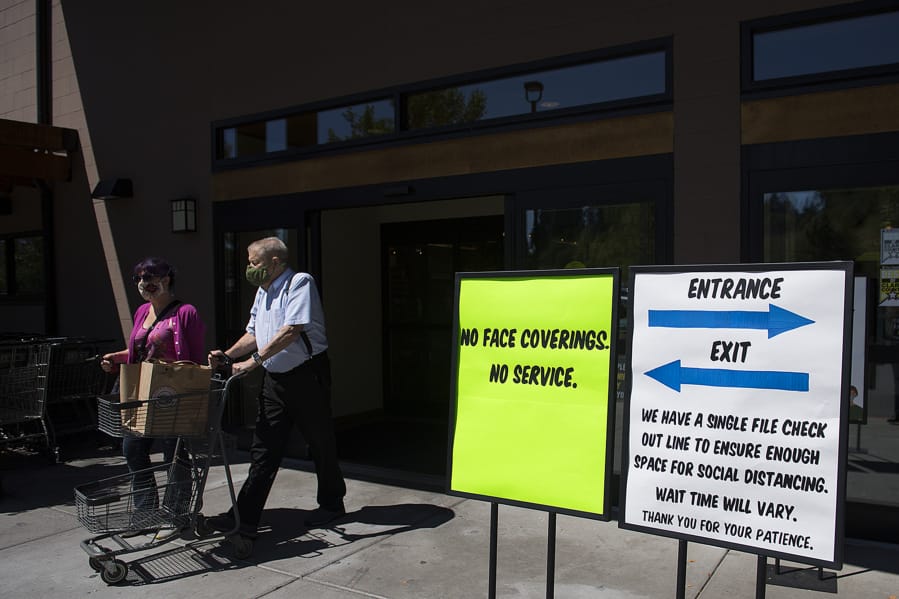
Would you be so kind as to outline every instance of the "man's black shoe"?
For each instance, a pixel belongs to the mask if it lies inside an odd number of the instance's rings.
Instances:
[[[311,528],[320,527],[330,523],[338,519],[346,514],[345,506],[342,503],[332,508],[320,507],[310,513],[305,520],[305,525]]]
[[[235,519],[228,513],[218,515],[206,518],[205,523],[211,530],[219,532],[228,533],[235,532]],[[256,538],[258,534],[256,529],[248,526],[242,523],[238,532],[242,536],[252,539]]]
[[[219,532],[230,532],[235,530],[235,521],[231,515],[227,514],[221,514],[216,516],[208,517],[205,521],[208,527],[213,530]]]

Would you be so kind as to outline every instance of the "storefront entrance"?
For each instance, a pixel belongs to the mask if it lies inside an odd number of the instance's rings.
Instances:
[[[620,267],[625,278],[630,264],[666,263],[670,258],[670,160],[666,156],[454,178],[417,181],[401,190],[410,194],[401,201],[386,201],[381,189],[345,189],[313,194],[225,203],[219,211],[224,253],[219,262],[224,283],[219,314],[228,318],[218,326],[232,338],[243,330],[250,298],[242,274],[246,243],[265,234],[284,235],[299,269],[310,271],[319,283],[325,308],[333,374],[333,407],[340,457],[350,476],[443,489],[447,455],[455,272],[556,269],[570,267]],[[252,390],[248,390],[234,421],[250,428],[254,419]],[[288,454],[304,458],[302,440],[295,440]],[[266,228],[265,214],[276,215],[281,229]],[[619,344],[623,372],[625,345]]]

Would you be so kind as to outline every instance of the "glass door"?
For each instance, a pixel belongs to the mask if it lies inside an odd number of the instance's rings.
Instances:
[[[845,518],[846,536],[893,543],[899,534],[899,323],[899,155],[896,151],[898,136],[891,134],[764,145],[747,149],[744,158],[747,229],[745,255],[748,262],[792,262],[850,260],[854,263],[854,282],[852,328],[846,420],[848,424],[847,473]]]
[[[628,270],[631,265],[665,264],[670,260],[668,208],[670,195],[670,182],[650,181],[630,184],[588,186],[521,193],[516,196],[517,247],[516,260],[518,268],[535,270],[594,267],[617,267],[621,269],[621,302],[619,306],[619,327],[617,345],[617,393],[614,473],[620,473],[624,382],[626,369],[626,341],[628,337]]]
[[[795,190],[786,185],[760,194],[762,260],[766,262],[795,262],[841,260],[853,260],[856,287],[853,326],[853,338],[848,411],[850,434],[846,500],[871,508],[897,510],[899,504],[899,339],[899,184],[882,184],[866,186],[809,185]],[[848,534],[860,534],[851,529]]]

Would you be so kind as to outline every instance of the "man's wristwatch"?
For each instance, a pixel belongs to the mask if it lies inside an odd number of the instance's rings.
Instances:
[[[263,364],[263,360],[259,354],[258,352],[253,352],[251,358],[258,364],[256,365],[262,366]]]

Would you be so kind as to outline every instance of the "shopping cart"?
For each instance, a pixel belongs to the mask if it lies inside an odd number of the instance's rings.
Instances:
[[[101,356],[108,350],[109,341],[83,338],[61,338],[53,340],[50,353],[46,400],[46,411],[56,438],[61,444],[63,438],[97,430],[96,400],[99,395],[108,392],[112,382],[112,376],[102,370],[100,363]]]
[[[20,339],[0,341],[0,448],[30,446],[40,448],[52,462],[56,462],[57,452],[53,430],[46,416],[46,399],[50,350],[51,344],[42,339]]]
[[[81,542],[81,547],[89,555],[89,565],[110,585],[123,582],[130,567],[119,556],[156,547],[170,541],[173,537],[161,538],[155,534],[164,528],[189,527],[200,541],[207,542],[210,532],[201,513],[205,483],[214,458],[220,456],[223,463],[232,506],[237,505],[221,421],[227,401],[240,375],[224,380],[214,377],[209,395],[207,418],[198,426],[184,424],[197,421],[198,401],[185,401],[192,396],[173,395],[147,400],[120,402],[117,396],[100,396],[97,401],[99,430],[113,436],[138,435],[129,429],[129,422],[136,418],[152,418],[153,436],[178,436],[174,461],[149,468],[80,485],[74,489],[78,521],[95,536]],[[238,558],[248,557],[252,549],[252,541],[238,535],[239,517],[235,508],[237,522],[234,530],[222,535],[232,539]]]

